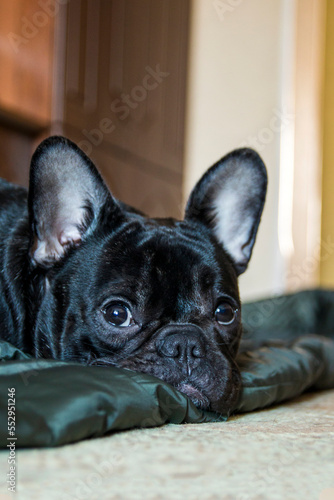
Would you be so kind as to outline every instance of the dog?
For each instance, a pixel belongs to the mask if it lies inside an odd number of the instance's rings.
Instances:
[[[64,137],[54,136],[43,141],[32,156],[28,190],[0,180],[0,256],[1,276],[0,291],[1,338],[36,357],[76,361],[88,365],[112,365],[149,374],[164,380],[188,396],[198,408],[227,414],[237,400],[241,386],[241,378],[236,360],[242,330],[238,278],[246,269],[251,256],[266,196],[267,174],[263,161],[254,150],[246,148],[233,151],[215,164],[204,174],[191,193],[186,206],[184,220],[150,218],[113,197],[93,163],[74,143]]]

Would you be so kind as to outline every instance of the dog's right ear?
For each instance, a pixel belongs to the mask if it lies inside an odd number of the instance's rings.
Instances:
[[[109,218],[121,216],[122,211],[117,201],[112,196],[91,160],[71,141],[62,137],[55,136],[47,139],[40,144],[33,155],[31,163],[28,205],[29,209],[30,227],[32,232],[31,257],[34,263],[47,268],[63,257],[68,249],[79,244],[94,231],[103,216]]]

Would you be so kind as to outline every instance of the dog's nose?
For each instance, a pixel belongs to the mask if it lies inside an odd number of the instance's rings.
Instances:
[[[205,355],[205,347],[200,335],[196,332],[191,333],[170,333],[158,344],[158,352],[165,357],[173,358],[177,359],[181,362],[189,363],[198,358],[203,358]]]

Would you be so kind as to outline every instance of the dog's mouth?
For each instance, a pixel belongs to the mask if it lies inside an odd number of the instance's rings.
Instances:
[[[200,390],[189,383],[183,382],[176,386],[177,391],[178,390],[187,396],[188,396],[191,401],[199,408],[203,410],[205,410],[209,408],[210,404],[210,402],[208,398]]]
[[[184,394],[199,408],[203,410],[209,409],[210,405],[210,401],[208,397],[204,395],[202,391],[190,383],[188,382],[181,382],[177,384],[173,384],[175,388]],[[117,365],[110,360],[105,358],[96,358],[98,359],[93,359],[88,362],[90,366],[94,365],[95,366],[113,366]]]

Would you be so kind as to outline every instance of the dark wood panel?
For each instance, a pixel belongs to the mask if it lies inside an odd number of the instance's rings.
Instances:
[[[143,165],[133,163],[125,162],[118,158],[112,158],[102,150],[98,150],[95,160],[98,168],[107,183],[113,194],[124,202],[139,209],[148,215],[154,217],[164,217],[168,216],[178,218],[182,217],[181,192],[181,182],[177,184],[171,180],[155,177],[150,170],[146,168],[139,168]]]
[[[116,197],[129,204],[141,210],[151,216],[163,217],[168,216],[180,217],[182,205],[182,174],[174,172],[163,167],[159,168],[159,175],[157,175],[157,165],[133,154],[117,146],[107,147],[102,144],[98,147],[93,147],[90,156],[98,168],[107,184]],[[80,133],[75,128],[67,127],[66,135],[80,145]]]
[[[15,0],[15,2],[0,2],[0,58],[1,78],[0,109],[8,114],[12,113],[16,118],[21,116],[24,121],[32,120],[36,125],[45,126],[49,123],[51,112],[52,76],[54,31],[54,16],[46,11],[37,0]]]
[[[18,130],[7,125],[0,124],[0,177],[12,182],[26,187],[28,186],[29,174],[30,160],[34,145],[34,137],[25,133],[21,130]]]
[[[49,134],[52,108],[55,21],[58,17],[59,7],[57,2],[52,5],[46,2],[40,2],[36,0],[15,0],[15,2],[0,2],[0,60],[1,80],[0,103],[0,176],[12,182],[27,186],[28,182],[31,155],[39,140]]]
[[[180,196],[183,161],[184,118],[189,6],[189,0],[69,0],[68,11],[64,128],[65,133],[77,141],[93,159],[99,158],[99,153],[110,156],[109,169],[113,168],[114,162],[121,160],[132,169],[134,178],[136,170],[140,178],[142,170],[153,178],[174,186]],[[126,198],[128,189],[125,183],[122,188]],[[147,183],[142,186],[143,190],[148,189]],[[170,212],[171,206],[165,212]]]

